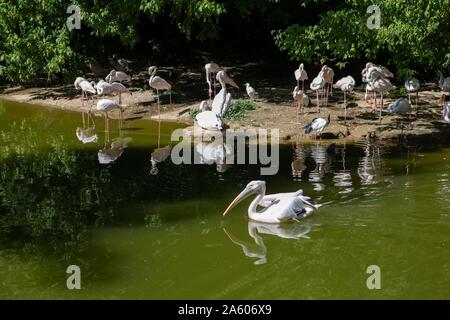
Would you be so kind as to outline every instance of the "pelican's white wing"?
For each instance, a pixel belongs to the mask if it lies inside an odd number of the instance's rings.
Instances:
[[[196,119],[199,126],[207,130],[222,130],[222,124],[219,117],[212,111],[205,111],[198,114],[197,113]]]

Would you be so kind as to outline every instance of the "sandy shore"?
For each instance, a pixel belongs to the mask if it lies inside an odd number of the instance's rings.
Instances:
[[[290,99],[291,95],[287,89],[279,88],[263,88],[265,94],[255,101],[256,109],[247,112],[246,117],[239,121],[225,121],[230,128],[255,128],[279,128],[281,142],[288,142],[293,139],[308,141],[318,139],[314,134],[306,135],[302,133],[302,128],[307,122],[316,117],[325,117],[330,114],[331,122],[322,135],[323,140],[336,140],[344,138],[348,141],[355,141],[369,135],[382,139],[395,139],[399,137],[443,137],[447,139],[450,135],[450,125],[442,121],[442,108],[443,104],[442,93],[436,90],[434,84],[428,84],[421,90],[417,107],[413,96],[413,111],[411,115],[392,115],[387,112],[387,106],[397,98],[392,94],[388,95],[385,100],[383,116],[380,124],[378,110],[373,109],[364,99],[364,93],[362,88],[357,88],[348,98],[347,121],[344,121],[343,97],[341,92],[335,91],[329,102],[329,107],[323,108],[319,115],[315,106],[315,99],[312,99],[312,106],[305,109],[304,114],[297,115]],[[82,109],[79,94],[70,86],[60,86],[48,88],[33,88],[9,87],[0,94],[0,98],[67,110],[78,111],[86,110],[86,106]],[[125,118],[129,121],[136,119],[158,119],[155,95],[149,90],[132,88],[132,96],[123,96],[123,102],[125,106]],[[193,124],[193,120],[189,116],[189,110],[197,108],[200,101],[182,104],[174,103],[171,107],[168,101],[168,96],[162,96],[161,121],[174,121],[184,123],[188,126]],[[286,98],[275,101],[269,98],[271,90],[284,91]],[[239,91],[240,95],[236,94],[239,98],[244,98],[243,93]],[[314,97],[313,92],[306,92],[310,97]]]

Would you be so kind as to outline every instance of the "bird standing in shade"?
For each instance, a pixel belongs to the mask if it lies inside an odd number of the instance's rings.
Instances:
[[[415,78],[411,78],[405,82],[405,87],[408,93],[409,103],[410,105],[411,103],[411,95],[412,93],[416,93],[416,107],[418,104],[419,97],[418,95],[420,87],[420,82],[419,80]]]
[[[388,112],[392,113],[401,114],[408,114],[408,121],[409,119],[410,111],[411,113],[412,109],[410,104],[407,99],[401,98],[399,99],[398,99],[393,103],[388,106]],[[403,131],[403,120],[401,126]]]
[[[438,71],[439,81],[439,86],[442,92],[450,93],[450,77],[443,78],[445,77],[441,71]]]
[[[172,105],[171,91],[172,85],[164,79],[161,77],[156,75],[157,70],[157,66],[153,66],[149,67],[148,72],[150,76],[149,83],[150,87],[156,90],[157,92],[158,115],[159,118],[160,116],[160,102],[159,91],[162,90],[169,90],[169,94],[170,104]]]
[[[214,97],[216,93],[216,75],[221,69],[218,64],[215,63],[211,61],[212,62],[205,64],[206,82],[208,83],[209,89],[208,91],[209,95],[209,101],[210,99],[211,101],[213,92],[214,92]],[[211,81],[212,78],[212,83]]]
[[[122,71],[120,71],[112,70],[105,79],[108,83],[117,82],[127,81],[131,80],[131,76],[126,73]]]
[[[315,118],[307,124],[304,128],[304,133],[307,134],[312,133],[310,132],[315,131],[320,135],[320,139],[324,130],[329,124],[331,122],[331,118],[330,113],[327,118],[328,119],[319,118]]]
[[[255,99],[257,94],[254,88],[249,85],[251,84],[247,83],[245,84],[246,88],[247,95],[248,95],[250,99],[254,100]]]

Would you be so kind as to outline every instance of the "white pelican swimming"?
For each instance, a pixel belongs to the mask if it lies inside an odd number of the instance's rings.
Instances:
[[[266,189],[265,181],[256,180],[248,183],[246,187],[231,203],[226,209],[222,216],[224,216],[241,201],[251,195],[257,195],[248,208],[248,217],[252,220],[267,223],[279,223],[300,218],[306,217],[319,207],[311,202],[309,197],[303,196],[303,190],[298,190],[297,192],[287,193],[282,193],[269,195],[265,195]],[[260,211],[257,211],[258,206],[263,207]]]

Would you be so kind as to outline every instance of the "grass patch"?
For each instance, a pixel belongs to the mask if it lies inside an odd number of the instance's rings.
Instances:
[[[189,112],[189,116],[191,119],[195,119],[196,115],[200,113],[201,112],[203,112],[199,109],[191,109]]]
[[[253,101],[240,99],[234,102],[230,105],[229,109],[225,115],[225,118],[231,120],[240,120],[245,117],[247,111],[256,109],[255,105]]]

